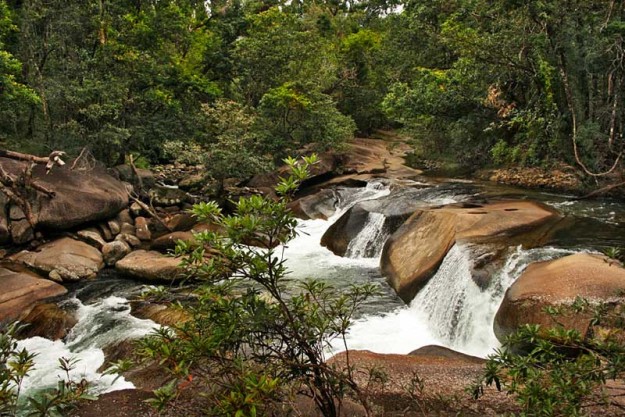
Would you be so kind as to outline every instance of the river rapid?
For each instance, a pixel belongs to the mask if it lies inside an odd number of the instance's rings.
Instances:
[[[574,224],[565,231],[556,234],[546,247],[530,249],[512,247],[508,249],[501,264],[486,286],[478,286],[471,277],[470,268],[479,248],[468,245],[456,245],[450,250],[436,274],[409,305],[405,305],[387,284],[379,271],[379,258],[387,235],[383,230],[384,216],[370,215],[366,225],[349,246],[346,257],[339,257],[320,245],[321,237],[328,227],[357,202],[389,196],[390,188],[386,180],[371,180],[366,188],[338,188],[339,201],[336,213],[327,220],[300,221],[299,234],[285,249],[290,280],[301,280],[311,278],[325,280],[339,290],[352,284],[373,283],[379,288],[379,295],[368,301],[351,327],[347,342],[350,349],[365,349],[381,353],[408,353],[425,345],[438,344],[469,354],[484,357],[500,345],[492,330],[494,316],[506,290],[531,262],[553,259],[577,252],[591,252],[614,246],[625,246],[625,207],[622,203],[609,201],[577,201],[568,196],[526,191],[466,181],[425,181],[412,184],[423,191],[420,198],[432,206],[485,198],[539,200],[570,216]],[[30,393],[55,384],[63,376],[58,369],[58,357],[72,357],[78,360],[73,376],[93,381],[98,393],[133,387],[131,383],[111,375],[103,375],[100,368],[104,362],[103,349],[128,339],[140,338],[158,327],[153,321],[137,319],[130,314],[129,299],[138,295],[145,288],[143,284],[123,279],[109,270],[93,281],[77,284],[59,303],[74,312],[79,321],[64,340],[54,342],[38,337],[20,341],[20,346],[37,353],[35,369],[25,382],[25,390]],[[334,349],[335,353],[344,348],[341,342]]]

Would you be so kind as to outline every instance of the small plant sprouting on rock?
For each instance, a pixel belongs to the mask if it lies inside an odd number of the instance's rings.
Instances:
[[[602,250],[603,254],[612,260],[612,261],[621,262],[625,261],[625,254],[622,248],[612,247],[608,247]]]
[[[207,220],[219,226],[221,233],[203,232],[194,235],[201,244],[193,247],[178,245],[176,253],[184,257],[183,264],[195,279],[205,284],[196,289],[194,301],[187,306],[192,320],[168,330],[161,330],[143,341],[141,349],[144,355],[165,365],[182,381],[192,375],[194,383],[204,382],[202,389],[213,415],[242,417],[260,415],[292,403],[297,396],[304,395],[310,397],[324,417],[334,417],[339,414],[341,399],[350,392],[366,404],[366,398],[355,382],[349,356],[345,366],[330,365],[324,360],[331,341],[338,338],[344,340],[352,319],[361,304],[377,291],[372,285],[355,286],[341,291],[322,281],[296,282],[289,280],[282,247],[297,235],[297,222],[286,205],[309,172],[309,167],[317,161],[315,156],[298,161],[290,158],[285,161],[291,172],[288,177],[282,178],[276,190],[281,197],[277,202],[257,195],[237,200],[234,215],[224,215],[216,203],[202,203],[194,206],[193,213],[201,220]],[[159,397],[175,397],[168,394]]]

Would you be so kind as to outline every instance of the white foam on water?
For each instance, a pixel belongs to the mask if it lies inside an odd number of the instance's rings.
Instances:
[[[285,247],[284,253],[290,272],[290,277],[296,279],[316,278],[325,279],[340,276],[343,272],[349,275],[356,274],[364,268],[376,268],[379,261],[375,258],[357,258],[339,257],[326,248],[320,245],[321,238],[331,224],[337,221],[345,212],[359,202],[375,199],[386,196],[390,193],[390,189],[382,183],[373,182],[351,195],[348,202],[343,202],[335,214],[327,220],[320,219],[300,221],[298,228],[298,236]]]
[[[79,381],[83,378],[88,381],[93,392],[98,394],[135,387],[132,383],[116,375],[103,375],[99,370],[105,360],[103,348],[125,340],[135,339],[150,333],[159,326],[151,320],[142,320],[130,315],[130,307],[127,300],[121,297],[111,296],[89,305],[83,305],[77,298],[66,301],[75,305],[78,322],[63,341],[53,341],[39,337],[30,338],[18,342],[19,349],[25,348],[31,353],[36,353],[34,368],[23,382],[23,393],[28,395],[45,388],[56,386],[59,380],[66,379],[65,372],[59,369],[59,358],[69,358],[76,360],[74,369],[70,373],[71,378]]]
[[[355,322],[351,328],[347,340],[349,349],[365,349],[380,353],[392,353],[405,354],[424,346],[432,344],[442,345],[467,354],[484,357],[491,353],[493,349],[500,345],[493,332],[493,321],[506,290],[521,274],[530,263],[558,258],[576,252],[574,251],[550,247],[527,250],[517,247],[507,258],[503,267],[492,279],[490,285],[483,290],[472,280],[470,270],[472,257],[470,248],[456,244],[449,252],[436,273],[408,306],[400,307],[389,313],[369,315]],[[341,343],[335,343],[336,352],[344,349]]]

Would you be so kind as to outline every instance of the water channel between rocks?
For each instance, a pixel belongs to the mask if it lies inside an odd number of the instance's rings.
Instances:
[[[351,329],[348,339],[349,349],[365,349],[381,353],[408,353],[425,345],[440,344],[471,355],[486,356],[499,344],[492,330],[494,316],[506,290],[530,263],[559,257],[576,252],[596,250],[601,247],[624,245],[625,208],[620,203],[572,201],[565,196],[520,192],[514,189],[498,188],[470,183],[447,182],[432,186],[414,183],[424,190],[421,197],[428,205],[441,205],[478,198],[529,198],[543,201],[567,214],[577,216],[575,232],[556,235],[549,246],[532,249],[510,247],[487,285],[478,286],[472,278],[470,270],[476,248],[466,245],[454,245],[434,276],[409,305],[405,305],[388,286],[379,271],[379,256],[388,234],[382,230],[384,217],[371,212],[361,232],[349,244],[346,257],[337,256],[320,245],[321,237],[331,224],[357,202],[389,196],[390,190],[383,182],[372,182],[363,189],[338,189],[337,213],[327,220],[300,221],[300,234],[285,249],[291,280],[311,278],[326,280],[339,290],[352,284],[373,283],[380,287],[380,294],[366,304]],[[143,285],[115,277],[113,270],[94,281],[83,284],[72,290],[62,303],[76,311],[79,322],[64,341],[52,342],[38,337],[21,341],[20,346],[37,353],[36,369],[26,382],[26,391],[56,384],[60,374],[56,370],[59,356],[79,358],[74,375],[94,381],[99,393],[131,387],[131,383],[109,375],[104,376],[98,371],[104,361],[103,348],[127,339],[142,337],[157,327],[150,320],[140,320],[131,316],[127,299],[139,293]],[[342,350],[342,343],[336,346],[336,351]]]

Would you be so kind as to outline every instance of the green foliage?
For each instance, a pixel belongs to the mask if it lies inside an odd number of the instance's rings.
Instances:
[[[377,128],[403,128],[413,136],[416,152],[427,158],[444,158],[465,165],[501,164],[546,165],[553,161],[582,163],[593,172],[612,167],[623,147],[625,76],[623,10],[607,2],[574,0],[566,9],[554,1],[461,0],[409,1],[396,8],[398,1],[222,1],[173,0],[130,2],[35,0],[27,2],[0,2],[0,114],[3,119],[0,134],[6,144],[27,151],[45,153],[55,147],[76,154],[85,146],[108,165],[122,163],[129,152],[143,156],[151,163],[174,156],[217,168],[211,176],[218,179],[244,174],[223,172],[236,169],[229,146],[245,146],[246,174],[260,168],[256,155],[272,155],[275,162],[307,145],[323,150],[339,146],[356,132],[370,136]],[[237,116],[228,120],[245,126],[245,139],[235,140],[224,130],[220,138],[206,122],[207,115],[228,118],[226,103]],[[200,144],[202,157],[194,157]]]
[[[239,77],[237,81],[240,93],[247,103],[256,106],[266,92],[289,82],[307,82],[312,88],[323,90],[331,86],[334,81],[336,68],[330,42],[318,34],[314,26],[292,14],[281,11],[278,7],[273,7],[265,11],[248,16],[248,29],[245,37],[238,41],[234,53],[235,59],[239,66]]]
[[[387,82],[385,74],[386,67],[382,65],[383,61],[382,49],[383,33],[369,29],[362,29],[354,33],[350,34],[343,39],[340,45],[339,61],[341,68],[339,83],[340,87],[336,95],[339,109],[345,114],[351,116],[355,123],[359,132],[370,135],[374,129],[382,126],[387,122],[380,105],[387,90]]]
[[[3,118],[4,122],[0,128],[0,139],[5,139],[11,132],[10,126],[18,123],[18,111],[25,106],[33,105],[39,102],[39,98],[35,92],[25,84],[21,78],[22,64],[8,49],[7,43],[17,30],[13,20],[15,15],[4,0],[0,2],[0,114]]]
[[[610,404],[611,400],[609,394],[604,396],[600,390],[610,380],[622,380],[625,375],[625,348],[623,344],[625,312],[620,304],[594,304],[578,298],[573,304],[545,310],[554,320],[554,327],[547,328],[537,325],[525,325],[508,337],[501,348],[488,358],[484,378],[474,387],[473,392],[477,398],[482,392],[482,384],[495,385],[497,389],[513,394],[523,409],[522,416],[586,416],[585,408],[593,404]],[[590,330],[584,335],[577,330],[569,328],[560,321],[574,314],[580,320],[587,320],[590,324]]]
[[[336,109],[335,104],[329,96],[319,92],[294,83],[287,83],[265,93],[259,104],[262,130],[268,135],[268,146],[278,156],[282,156],[292,154],[303,145],[312,144],[320,151],[332,149],[340,149],[343,144],[352,137],[356,127],[352,119],[343,115]]]
[[[25,378],[32,369],[34,365],[34,354],[30,354],[26,349],[18,350],[17,342],[14,336],[20,328],[14,324],[0,331],[0,415],[15,416],[18,410],[18,403],[20,399],[22,385]]]
[[[324,358],[332,340],[344,339],[352,318],[359,306],[376,291],[371,285],[355,286],[339,293],[329,284],[315,280],[298,283],[290,281],[280,245],[287,244],[296,234],[297,222],[287,207],[289,198],[308,175],[309,166],[317,161],[314,155],[301,161],[289,157],[286,161],[292,172],[280,182],[277,191],[282,197],[277,202],[258,196],[239,199],[233,215],[224,215],[216,203],[204,203],[193,206],[195,217],[218,224],[224,233],[204,232],[194,235],[202,244],[195,247],[180,244],[175,252],[185,255],[183,263],[193,278],[206,284],[195,291],[196,301],[185,307],[193,319],[170,330],[161,330],[143,342],[143,354],[164,364],[178,377],[210,380],[212,388],[207,395],[213,415],[231,415],[254,416],[271,407],[275,400],[289,398],[295,391],[310,396],[324,416],[337,416],[337,404],[348,391],[359,393],[348,362],[346,368],[328,365]]]
[[[605,255],[611,259],[622,262],[625,260],[625,252],[622,248],[612,247],[607,247],[602,251],[604,255]]]

